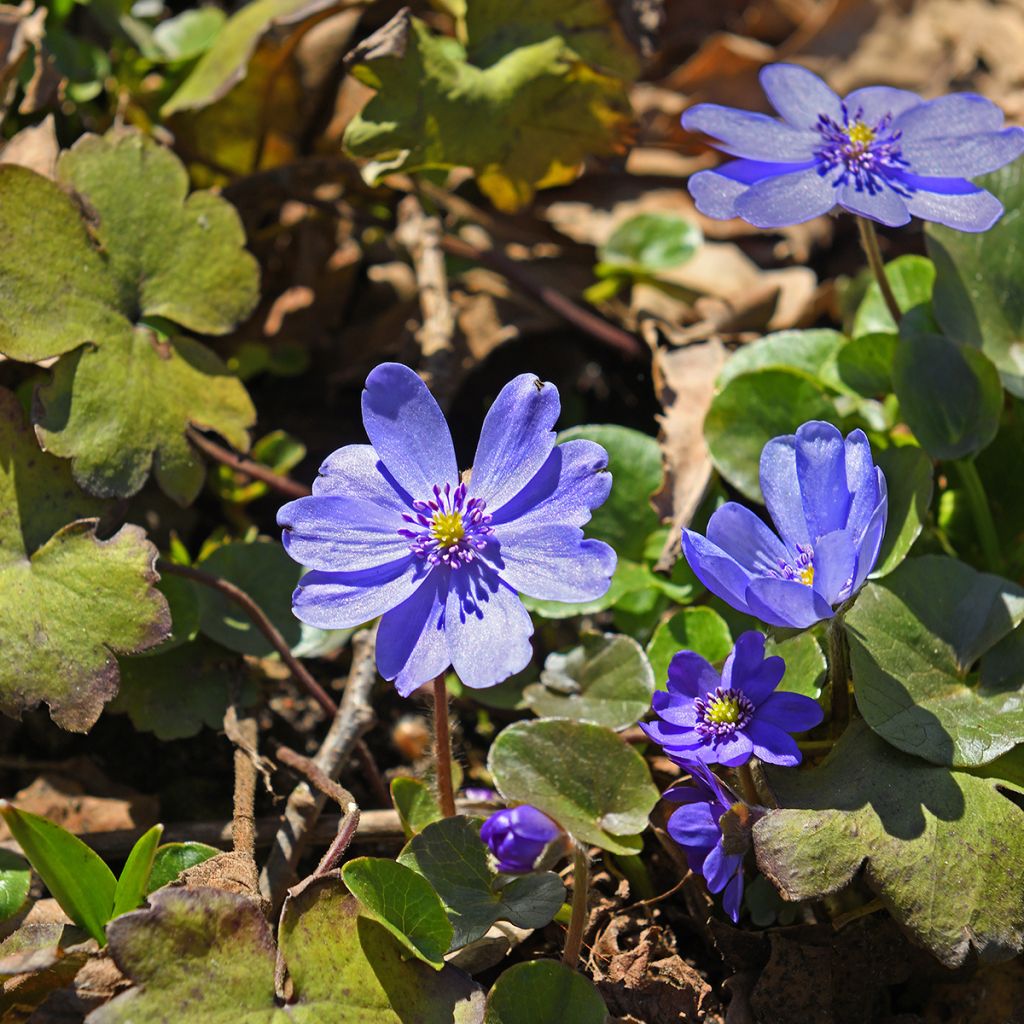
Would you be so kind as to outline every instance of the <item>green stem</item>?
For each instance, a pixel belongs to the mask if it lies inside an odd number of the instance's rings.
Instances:
[[[434,751],[436,771],[436,781],[440,806],[444,817],[454,817],[455,807],[452,779],[452,758],[447,691],[443,672],[433,680],[434,707],[434,726],[435,734]]]
[[[749,804],[754,805],[759,805],[761,801],[753,775],[750,761],[739,766],[738,771],[738,776],[744,801]]]
[[[585,848],[577,843],[574,848],[573,891],[571,914],[562,960],[565,965],[573,969],[577,968],[582,947],[583,933],[586,921],[590,870],[589,859]]]
[[[989,570],[997,574],[1002,572],[1004,563],[990,506],[979,475],[973,461],[966,459],[954,461],[959,475],[971,510],[981,547]]]
[[[899,326],[902,314],[885,272],[876,230],[872,221],[858,216],[856,218],[862,247],[867,258],[869,266],[877,282],[886,305],[897,327]]]
[[[839,734],[851,718],[851,709],[849,689],[850,674],[850,660],[849,647],[842,615],[837,613],[828,623],[827,632],[827,644],[828,674],[831,696],[831,724],[833,736]]]

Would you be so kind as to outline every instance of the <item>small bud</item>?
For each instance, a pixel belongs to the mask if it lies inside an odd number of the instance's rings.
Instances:
[[[555,822],[536,808],[529,805],[522,805],[501,810],[490,816],[481,828],[481,838],[497,859],[499,870],[506,873],[524,873],[532,871],[550,844],[565,837],[563,831]]]

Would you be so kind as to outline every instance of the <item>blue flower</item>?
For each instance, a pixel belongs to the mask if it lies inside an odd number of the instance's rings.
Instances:
[[[795,434],[775,438],[766,445],[760,459],[760,482],[766,505],[782,540],[756,514],[738,503],[728,502],[715,511],[708,522],[706,538],[686,528],[682,532],[683,553],[694,572],[709,590],[740,611],[775,626],[804,628],[833,615],[833,609],[855,595],[875,565],[886,527],[887,497],[885,478],[872,460],[869,442],[862,430],[855,430],[844,440],[838,429],[827,422],[813,421],[803,424]]]
[[[1003,128],[1003,114],[995,104],[975,94],[954,94],[927,101],[906,90],[878,86],[858,89],[842,99],[811,71],[795,65],[775,64],[761,69],[761,85],[781,119],[712,104],[698,104],[683,114],[683,126],[712,136],[721,150],[740,159],[692,176],[688,186],[700,212],[718,219],[739,217],[758,227],[771,228],[799,223],[828,212],[836,206],[891,227],[905,224],[914,216],[965,231],[986,231],[1004,212],[996,197],[967,180],[1010,163],[1024,151],[1024,128]]]
[[[354,627],[381,615],[376,645],[378,670],[405,696],[452,665],[463,683],[472,689],[490,686],[525,668],[531,657],[532,622],[518,595],[573,602],[595,599],[607,590],[616,560],[611,548],[597,540],[584,540],[581,527],[610,492],[605,449],[581,439],[556,446],[552,429],[560,410],[557,388],[526,373],[506,384],[485,418],[469,482],[460,479],[450,433],[442,412],[419,377],[406,366],[386,362],[369,373],[362,398],[363,423],[372,445],[351,445],[337,450],[324,461],[311,495],[286,504],[277,515],[287,552],[309,570],[293,595],[293,612],[302,621],[321,628]]]
[[[742,633],[725,661],[721,675],[702,657],[691,651],[680,651],[672,660],[668,672],[668,690],[654,693],[651,705],[659,719],[640,727],[674,759],[689,766],[692,761],[739,766],[754,756],[776,765],[793,766],[802,761],[801,753],[790,733],[803,732],[821,723],[824,714],[817,702],[801,694],[775,690],[785,673],[785,661],[779,656],[765,657],[765,636],[757,631]]]
[[[684,805],[670,815],[666,828],[673,840],[685,849],[687,862],[691,870],[704,876],[709,892],[723,894],[723,907],[734,922],[738,921],[744,886],[742,866],[745,853],[726,849],[721,823],[722,818],[732,810],[735,801],[725,792],[716,776],[704,765],[696,763],[685,765],[692,777],[690,783],[671,787],[663,793],[664,798]]]
[[[525,873],[533,870],[538,860],[549,844],[565,836],[562,830],[553,820],[531,805],[520,805],[513,808],[497,811],[486,820],[481,828],[480,836],[496,858],[499,871],[506,873]]]

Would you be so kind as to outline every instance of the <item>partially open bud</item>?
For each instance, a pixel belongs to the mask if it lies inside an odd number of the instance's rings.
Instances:
[[[562,830],[553,820],[533,806],[521,805],[516,807],[500,810],[490,816],[481,828],[481,838],[495,856],[499,871],[512,874],[534,871],[544,855],[554,843],[562,844],[566,837]]]

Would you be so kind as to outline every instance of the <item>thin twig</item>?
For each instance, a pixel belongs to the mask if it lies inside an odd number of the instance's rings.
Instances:
[[[210,458],[238,472],[264,483],[280,493],[292,498],[309,496],[312,492],[308,487],[280,474],[276,473],[268,467],[239,455],[213,441],[194,428],[190,426],[187,430],[188,440],[198,449]]]
[[[896,326],[899,326],[902,314],[885,271],[877,234],[874,224],[871,220],[859,216],[856,217],[861,243],[873,275],[879,286],[882,295],[889,312]]]
[[[498,273],[573,326],[632,361],[640,361],[649,358],[649,349],[639,338],[584,308],[551,286],[538,283],[514,261],[495,249],[481,250],[452,235],[446,235],[442,240],[443,249],[452,255],[477,262]]]
[[[240,606],[253,623],[276,650],[295,678],[327,714],[333,716],[337,714],[338,706],[322,686],[291,652],[287,643],[255,601],[233,583],[200,570],[159,559],[157,566],[159,571],[181,576],[216,590]]]
[[[442,814],[446,817],[455,816],[455,807],[452,774],[452,755],[450,731],[448,695],[443,672],[433,680],[434,712],[434,755],[438,795]]]
[[[254,859],[255,853],[255,801],[257,770],[257,762],[254,756],[258,739],[258,724],[254,716],[238,717],[236,706],[232,703],[224,714],[225,733],[236,743],[234,753],[234,779],[232,833],[233,851]]]
[[[359,826],[361,815],[360,809],[353,801],[348,807],[345,814],[340,823],[337,834],[316,868],[311,876],[315,878],[321,877],[334,869],[339,862],[354,838]]]

